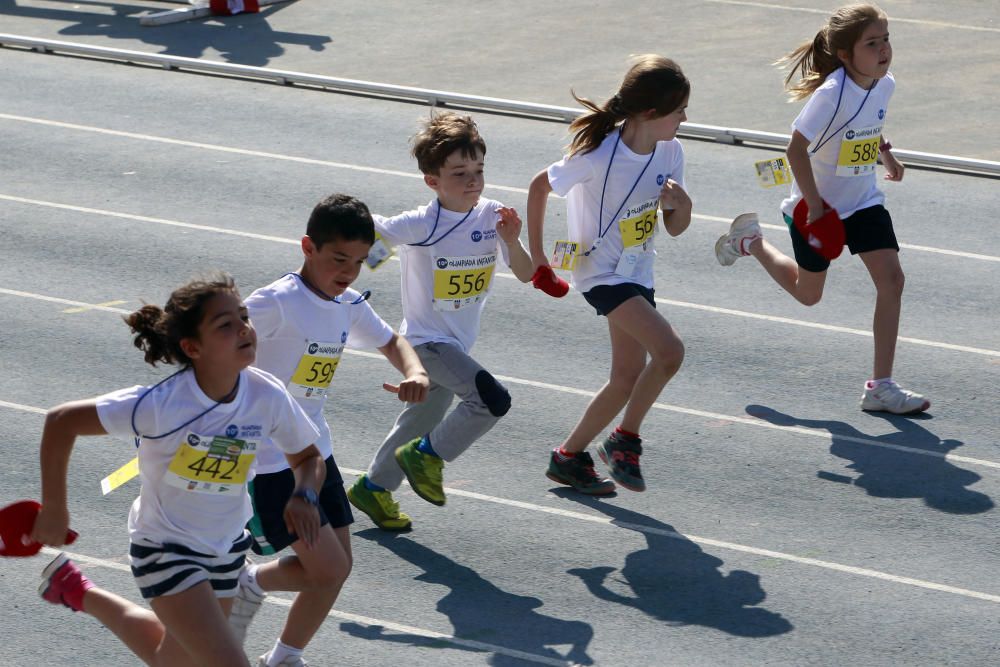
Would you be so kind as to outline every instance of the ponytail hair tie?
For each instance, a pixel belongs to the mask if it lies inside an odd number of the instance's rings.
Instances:
[[[627,114],[624,109],[622,99],[619,93],[615,93],[609,101],[607,108],[608,111],[616,116],[626,116]]]

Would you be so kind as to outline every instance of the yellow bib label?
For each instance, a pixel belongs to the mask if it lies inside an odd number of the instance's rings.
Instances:
[[[779,157],[774,159],[757,161],[754,164],[759,182],[762,187],[768,188],[791,183],[791,176],[790,167],[785,157]]]
[[[386,243],[381,235],[376,230],[375,235],[375,241],[370,250],[365,262],[369,269],[374,270],[378,268],[386,262],[394,254],[392,248]]]
[[[434,306],[437,310],[449,311],[461,309],[484,300],[490,288],[496,264],[496,252],[486,255],[462,257],[435,257],[433,296]]]
[[[176,452],[163,481],[172,486],[194,492],[231,495],[243,493],[249,471],[255,457],[257,443],[219,436],[208,437],[189,432]]]
[[[871,174],[875,172],[881,133],[881,126],[857,130],[847,130],[842,141],[837,162],[836,175],[850,177]]]
[[[555,268],[569,270],[573,270],[577,267],[579,260],[579,243],[566,240],[558,240],[556,242],[551,264]]]
[[[619,220],[619,226],[624,248],[627,249],[642,246],[655,235],[657,220],[657,210],[655,206],[637,215]]]
[[[290,394],[298,398],[323,398],[328,394],[330,385],[340,360],[344,347],[344,343],[332,343],[313,341],[308,341],[306,347],[293,375],[286,386]]]

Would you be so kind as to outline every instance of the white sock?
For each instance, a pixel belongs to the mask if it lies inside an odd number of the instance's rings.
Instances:
[[[892,377],[885,377],[887,378],[875,379],[869,380],[866,384],[867,388],[872,389],[877,387],[882,384],[892,383]]]
[[[292,657],[297,657],[303,655],[304,649],[295,648],[284,644],[278,639],[267,657],[267,663],[268,667],[274,667],[278,665],[287,658]]]
[[[256,576],[259,565],[251,563],[247,563],[240,574],[239,583],[244,587],[261,596],[265,596],[266,592],[257,582]]]

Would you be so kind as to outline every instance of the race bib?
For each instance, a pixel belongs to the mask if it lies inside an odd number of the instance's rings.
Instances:
[[[759,183],[763,187],[768,188],[791,183],[791,174],[789,165],[786,158],[782,157],[772,159],[758,161],[754,163]]]
[[[163,480],[170,486],[198,493],[236,495],[244,493],[248,473],[256,455],[257,442],[219,436],[202,436],[189,431],[172,460]]]
[[[619,220],[618,225],[623,244],[623,251],[615,270],[616,274],[626,277],[631,277],[636,274],[643,265],[652,260],[658,216],[657,199],[629,211],[630,216]]]
[[[375,241],[370,250],[365,262],[369,269],[374,270],[378,268],[387,261],[393,254],[392,250],[377,231],[375,233]]]
[[[326,397],[329,391],[329,387],[340,360],[344,347],[344,343],[335,343],[308,341],[296,369],[287,386],[288,391],[293,397],[318,399]]]
[[[875,173],[882,127],[877,126],[858,130],[848,129],[845,133],[841,144],[837,162],[836,175],[847,177],[861,176]]]
[[[551,264],[553,268],[557,268],[567,270],[573,270],[577,267],[579,260],[579,243],[566,240],[560,240],[556,242]]]
[[[496,264],[496,252],[484,255],[461,257],[434,257],[434,269],[433,302],[435,309],[442,311],[458,310],[483,301],[488,294]]]

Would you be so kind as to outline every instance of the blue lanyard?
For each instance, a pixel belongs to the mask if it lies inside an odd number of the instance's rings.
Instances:
[[[427,238],[420,242],[407,245],[422,247],[427,247],[435,245],[446,237],[466,221],[471,214],[475,207],[469,210],[463,218],[450,229],[436,240],[432,242],[430,240],[436,231],[439,222],[441,210],[441,204],[439,199],[436,201],[438,206],[433,227]]]
[[[810,155],[814,155],[831,139],[836,136],[856,118],[860,113],[871,92],[877,83],[877,79],[874,80],[872,84],[867,90],[866,94],[854,115],[843,124],[835,131],[828,136],[826,134],[833,122],[839,110],[844,89],[846,88],[847,71],[844,67],[843,79],[839,91],[837,103],[833,114],[827,126],[822,133],[818,144],[815,149],[811,151]]]
[[[303,277],[302,275],[296,272],[285,273],[282,277],[291,276],[295,276],[308,288],[322,298],[341,305],[342,301],[337,297],[328,295]],[[359,296],[349,303],[349,305],[357,305],[369,299],[371,295],[370,290],[364,290]]]
[[[648,167],[651,163],[656,153],[656,144],[652,153],[627,194],[618,208],[611,218],[606,228],[603,226],[603,207],[607,183],[610,172],[617,148],[620,142],[624,124],[618,134],[608,164],[604,178],[602,189],[598,220],[598,230],[599,234],[598,238],[589,250],[584,253],[584,256],[588,256],[594,251],[613,225],[615,220],[622,209],[637,186]]]
[[[238,376],[236,385],[232,391],[221,400],[216,402],[211,406],[171,431],[158,435],[144,435],[139,433],[135,423],[136,413],[141,402],[154,390],[165,382],[190,369],[189,366],[178,371],[158,382],[143,393],[136,402],[132,409],[131,418],[131,423],[132,429],[135,434],[135,446],[139,448],[141,439],[160,439],[174,434],[205,415],[216,408],[225,401],[235,396],[238,391],[240,382],[240,376]]]

